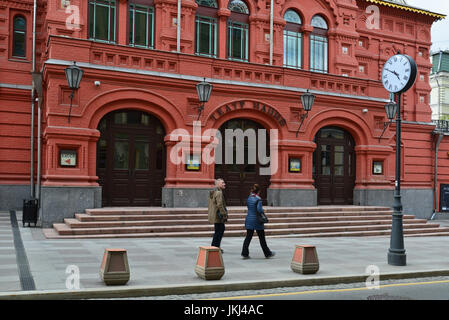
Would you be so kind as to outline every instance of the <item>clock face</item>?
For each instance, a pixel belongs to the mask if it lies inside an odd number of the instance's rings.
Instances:
[[[416,65],[412,59],[407,56],[399,54],[390,58],[385,64],[382,73],[382,83],[386,90],[393,93],[397,93],[405,91],[414,83],[416,75]]]

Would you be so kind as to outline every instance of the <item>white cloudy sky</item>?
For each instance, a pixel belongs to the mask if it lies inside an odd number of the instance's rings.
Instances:
[[[445,50],[449,50],[449,0],[405,0],[409,5],[429,10],[430,11],[447,15],[446,19],[435,22],[432,27],[432,51]]]

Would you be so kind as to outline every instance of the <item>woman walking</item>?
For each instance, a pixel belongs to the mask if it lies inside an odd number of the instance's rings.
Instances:
[[[249,246],[255,230],[256,230],[263,252],[266,258],[270,258],[274,256],[275,252],[271,251],[268,247],[266,242],[264,228],[264,224],[259,221],[258,216],[259,212],[264,212],[262,205],[262,200],[259,195],[260,191],[260,186],[255,183],[251,189],[251,193],[247,200],[247,205],[248,211],[247,216],[245,222],[245,227],[247,231],[246,237],[244,241],[241,255],[244,260],[249,258]]]

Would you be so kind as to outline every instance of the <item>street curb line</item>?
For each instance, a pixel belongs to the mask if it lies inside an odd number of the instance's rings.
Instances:
[[[148,286],[139,286],[125,287],[127,286],[100,288],[91,288],[73,291],[65,290],[45,290],[8,292],[0,293],[0,300],[53,300],[76,299],[91,299],[132,298],[171,295],[196,294],[219,292],[225,292],[243,290],[253,290],[270,289],[282,287],[292,287],[322,285],[329,285],[349,283],[365,282],[369,275],[356,275],[352,276],[330,277],[302,279],[288,279],[240,282],[217,283],[205,282],[203,286],[198,284],[186,285]],[[386,280],[429,277],[444,276],[449,276],[449,269],[438,270],[380,274],[380,281]]]

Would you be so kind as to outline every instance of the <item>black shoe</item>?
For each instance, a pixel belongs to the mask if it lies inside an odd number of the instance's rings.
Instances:
[[[221,253],[224,253],[224,250],[220,248]]]
[[[267,256],[265,257],[268,259],[274,257],[276,253],[274,251],[270,251],[272,252]]]
[[[250,259],[250,256],[249,255],[245,256],[246,255],[241,255],[243,260]]]

